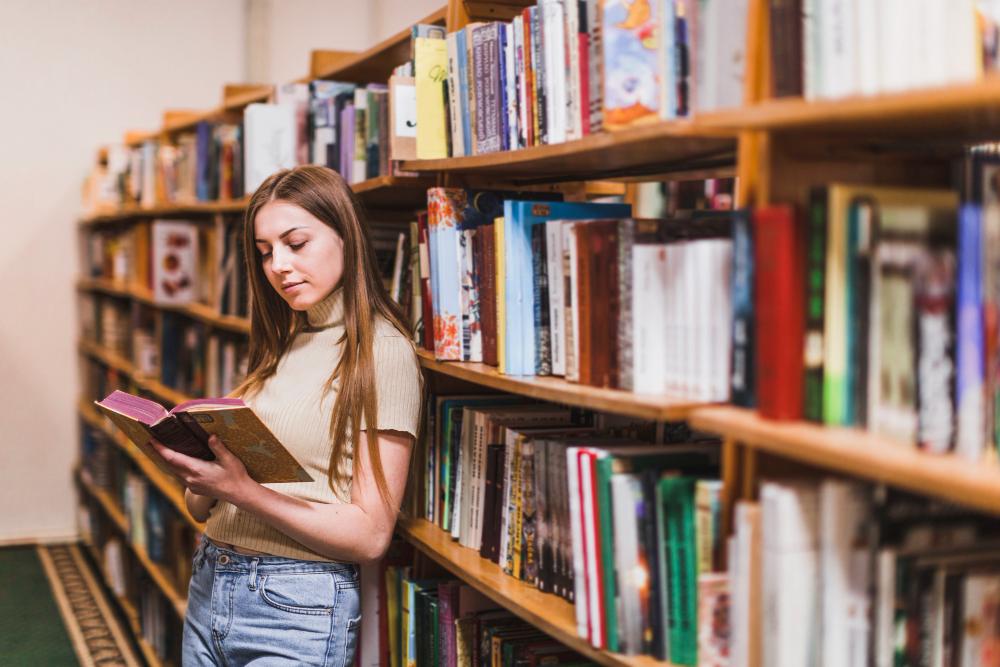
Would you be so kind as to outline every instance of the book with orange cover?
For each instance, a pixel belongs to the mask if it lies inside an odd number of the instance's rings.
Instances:
[[[171,474],[164,460],[149,443],[154,437],[165,446],[180,453],[203,460],[215,460],[208,444],[209,437],[214,434],[245,466],[250,477],[259,483],[310,482],[314,480],[289,451],[284,447],[259,418],[240,398],[213,398],[188,401],[168,411],[157,403],[116,390],[102,401],[96,403],[99,409],[135,443],[137,447],[167,473]]]

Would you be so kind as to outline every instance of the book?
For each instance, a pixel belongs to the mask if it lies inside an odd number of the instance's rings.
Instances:
[[[653,121],[658,118],[660,101],[659,50],[657,45],[658,17],[662,5],[655,2],[635,2],[630,4],[615,2],[602,2],[600,11],[603,82],[604,130],[615,130],[637,123]]]
[[[245,192],[252,193],[273,173],[282,169],[291,169],[297,165],[297,129],[296,110],[294,106],[286,105],[253,103],[247,106],[244,112],[244,120]]]
[[[171,304],[182,304],[194,301],[198,284],[199,276],[198,272],[199,240],[198,230],[194,223],[174,220],[157,220],[152,223],[151,230],[152,261],[150,265],[150,270],[154,300],[158,303]]]
[[[447,76],[447,44],[445,39],[416,38],[414,42],[416,105],[417,126],[419,130],[416,137],[416,153],[418,159],[438,159],[447,157],[446,116],[444,88]]]
[[[210,435],[217,435],[222,443],[243,462],[251,478],[260,483],[309,482],[314,480],[296,459],[275,437],[248,405],[238,398],[199,399],[183,403],[168,411],[157,403],[116,390],[95,405],[145,454],[166,472],[172,475],[162,458],[150,444],[151,438],[156,438],[165,446],[182,454],[203,460],[215,460],[207,444]]]

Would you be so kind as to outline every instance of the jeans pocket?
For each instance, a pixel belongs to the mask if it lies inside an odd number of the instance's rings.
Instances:
[[[338,587],[333,574],[325,572],[286,574],[269,574],[262,577],[260,587],[260,594],[263,600],[272,607],[292,613],[312,615],[331,614],[337,602]]]

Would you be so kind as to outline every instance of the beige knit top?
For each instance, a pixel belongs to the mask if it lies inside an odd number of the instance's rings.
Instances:
[[[324,395],[324,387],[340,359],[344,320],[342,290],[338,289],[306,312],[311,329],[300,332],[278,364],[276,373],[266,380],[260,392],[245,401],[310,474],[314,481],[264,485],[290,496],[314,503],[350,503],[353,457],[353,445],[348,428],[347,454],[338,466],[346,482],[334,493],[330,487],[327,474],[333,442],[330,429],[338,383]],[[387,322],[381,321],[376,329],[374,345],[379,430],[403,431],[416,437],[421,403],[421,374],[412,343]],[[306,560],[330,560],[304,546],[268,524],[228,503],[220,500],[211,511],[205,531],[208,538],[248,549],[285,557]]]

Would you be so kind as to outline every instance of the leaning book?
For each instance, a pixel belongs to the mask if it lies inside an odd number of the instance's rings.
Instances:
[[[284,447],[259,418],[240,398],[213,398],[188,401],[168,411],[157,403],[119,391],[115,391],[102,401],[96,403],[99,409],[136,444],[139,449],[169,474],[165,461],[149,443],[154,437],[166,447],[183,454],[204,460],[213,460],[214,456],[208,446],[208,438],[214,434],[245,466],[250,477],[259,483],[310,482],[314,480],[289,451]]]

